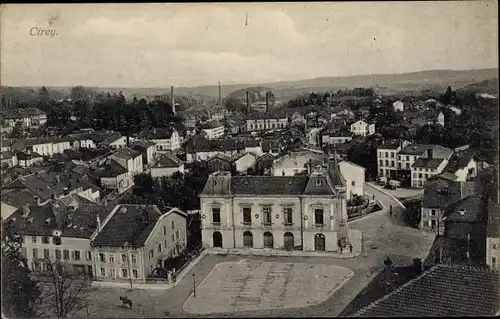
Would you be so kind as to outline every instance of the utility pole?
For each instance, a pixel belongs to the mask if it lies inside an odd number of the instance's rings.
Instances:
[[[196,297],[196,284],[195,279],[195,275],[193,272],[192,276],[193,280],[193,297]]]

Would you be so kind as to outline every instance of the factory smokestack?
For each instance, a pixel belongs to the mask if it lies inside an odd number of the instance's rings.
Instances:
[[[219,88],[219,92],[218,90],[219,94],[218,96],[219,98],[219,106],[222,107],[221,91],[221,85],[219,80],[218,84]]]
[[[247,113],[250,114],[250,110],[249,97],[249,93],[250,92],[246,91],[246,99]]]
[[[176,114],[175,105],[174,90],[174,86],[171,86],[171,101],[172,111],[174,115]]]
[[[266,101],[265,99],[266,103],[266,107],[265,112],[268,113],[269,109],[269,100],[268,102],[269,98],[269,92],[266,92],[266,97],[265,95]]]

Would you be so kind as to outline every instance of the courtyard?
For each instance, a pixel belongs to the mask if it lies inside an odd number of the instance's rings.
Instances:
[[[238,262],[226,262],[217,264],[214,268],[196,289],[196,297],[192,294],[183,306],[183,310],[188,313],[201,315],[226,312],[237,312],[244,311],[295,308],[310,306],[320,303],[328,299],[332,294],[352,277],[354,273],[352,270],[340,266],[323,264],[269,262],[260,260],[242,260]]]

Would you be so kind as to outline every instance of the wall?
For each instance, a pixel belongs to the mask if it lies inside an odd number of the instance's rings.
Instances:
[[[174,257],[178,255],[186,248],[187,242],[187,222],[186,218],[176,213],[170,213],[159,220],[150,235],[143,249],[144,255],[144,273],[149,274],[152,270],[158,266],[158,259],[164,260],[170,256]],[[179,251],[175,251],[176,244],[180,244],[181,250]],[[151,259],[149,253],[151,250],[155,253]],[[174,229],[172,229],[172,220],[174,223]],[[161,252],[159,251],[158,246],[161,245]],[[177,230],[179,232],[179,236],[177,239]]]
[[[499,269],[500,261],[500,238],[496,238],[488,237],[486,243],[486,264],[493,268]],[[495,260],[495,264],[493,263]]]
[[[150,170],[151,177],[154,178],[168,177],[173,175],[173,174],[177,172],[184,173],[184,166],[183,164],[179,167],[173,167],[157,168],[153,168],[153,166]]]
[[[455,172],[455,174],[458,178],[457,177],[457,181],[461,181],[466,182],[469,170],[469,169],[473,169],[474,170],[474,174],[470,177],[474,177],[477,175],[478,167],[477,163],[473,157],[466,167],[459,169]]]
[[[431,223],[432,219],[436,221],[436,225],[434,231],[437,232],[438,230],[438,223],[442,216],[442,209],[438,208],[434,208],[422,207],[421,214],[421,222],[420,220],[419,228],[423,230],[432,231]],[[440,232],[443,231],[444,233],[444,225],[440,224],[439,223]],[[431,210],[433,210],[435,214],[431,215],[431,214]]]
[[[344,161],[339,163],[340,172],[346,181],[346,192],[347,200],[350,200],[352,198],[352,194],[355,194],[359,196],[363,196],[364,194],[365,172],[364,168],[354,164]],[[354,182],[354,185],[351,183]]]
[[[252,155],[247,153],[247,154],[244,155],[236,161],[235,162],[235,166],[237,171],[240,172],[246,172],[248,168],[252,167],[254,166],[256,162],[256,158]]]
[[[33,264],[34,260],[33,255],[33,249],[37,249],[38,259],[44,258],[44,249],[49,249],[49,258],[52,262],[56,260],[56,250],[61,250],[61,260],[67,263],[72,264],[91,266],[92,264],[89,254],[91,252],[90,239],[82,238],[73,238],[61,237],[61,245],[55,245],[52,236],[46,237],[50,240],[48,244],[42,244],[42,236],[23,236],[23,248],[25,251],[29,267],[33,269]],[[80,252],[80,260],[75,259],[74,252],[76,251]],[[64,250],[68,251],[69,260],[64,259]],[[33,242],[33,238],[36,238],[36,242]],[[64,229],[62,229],[63,237],[64,235]]]
[[[110,147],[113,148],[122,148],[127,146],[127,137],[125,136],[123,136],[121,137],[115,141],[111,143],[110,142]]]

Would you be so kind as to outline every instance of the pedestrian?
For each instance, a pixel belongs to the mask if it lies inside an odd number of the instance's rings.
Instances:
[[[353,248],[352,244],[349,244],[349,248],[351,253],[353,252]]]
[[[344,247],[340,246],[340,251],[341,255],[343,252],[343,248]]]

